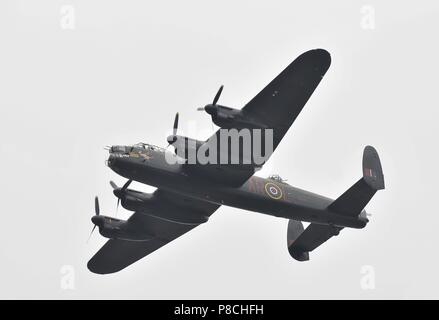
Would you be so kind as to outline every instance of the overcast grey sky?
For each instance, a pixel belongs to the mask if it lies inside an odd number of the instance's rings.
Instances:
[[[438,122],[437,84],[439,47],[437,41],[439,5],[437,1],[209,1],[57,1],[3,0],[0,4],[0,129],[2,224],[0,235],[0,298],[367,298],[438,298],[439,279],[437,190],[439,154],[437,150]],[[290,257],[286,248],[287,220],[226,207],[217,211],[208,222],[119,273],[105,276],[91,274],[86,267],[87,260],[107,241],[97,233],[86,243],[92,224],[93,196],[100,195],[102,213],[114,216],[116,203],[108,182],[111,178],[121,185],[124,181],[103,164],[108,154],[102,148],[110,144],[130,144],[142,141],[165,146],[175,112],[179,111],[182,132],[194,132],[193,138],[206,138],[212,131],[209,117],[195,109],[210,102],[221,84],[225,85],[220,103],[239,109],[301,53],[312,48],[324,48],[332,54],[331,68],[261,174],[278,173],[294,186],[336,198],[360,177],[362,150],[367,143],[375,146],[380,154],[388,189],[377,194],[366,209],[374,215],[364,230],[346,230],[314,251],[309,262],[300,263]],[[375,276],[375,289],[361,287],[364,266],[372,266]],[[63,289],[61,283],[64,270],[74,270],[74,289]],[[130,212],[119,210],[118,217],[127,218]],[[74,21],[64,19],[73,8]],[[149,190],[144,185],[132,184],[140,190]]]

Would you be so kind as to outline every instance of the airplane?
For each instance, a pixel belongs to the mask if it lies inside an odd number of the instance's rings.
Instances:
[[[91,235],[97,226],[100,234],[110,240],[89,260],[87,267],[92,273],[103,274],[118,272],[205,222],[223,205],[288,219],[288,226],[286,234],[288,251],[291,257],[298,261],[309,261],[309,253],[334,236],[338,235],[343,228],[364,228],[369,221],[365,207],[378,190],[384,189],[384,177],[378,153],[372,146],[365,146],[362,161],[362,177],[350,188],[335,200],[294,187],[277,175],[264,178],[254,175],[262,166],[253,164],[190,163],[178,156],[178,149],[199,148],[210,144],[222,129],[272,129],[273,152],[295,120],[329,68],[331,61],[330,53],[323,49],[314,49],[301,54],[261,91],[240,110],[216,104],[223,89],[222,85],[212,103],[198,109],[207,112],[221,129],[204,142],[177,135],[179,115],[175,117],[172,136],[167,137],[167,142],[175,148],[174,153],[168,149],[144,143],[129,145],[116,145],[109,147],[108,167],[128,181],[121,187],[110,181],[114,193],[122,207],[134,213],[126,220],[100,215],[99,198],[95,197],[95,214],[91,219],[94,226]],[[129,188],[132,180],[158,188],[152,193],[144,193]],[[167,160],[169,156],[184,160],[171,163]],[[303,222],[310,223],[305,230]]]

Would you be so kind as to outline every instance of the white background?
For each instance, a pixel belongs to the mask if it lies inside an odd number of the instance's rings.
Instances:
[[[306,1],[160,1],[47,1],[3,0],[0,4],[0,177],[1,181],[0,276],[0,298],[302,298],[437,298],[439,260],[437,253],[439,215],[437,209],[438,154],[437,150],[438,120],[438,51],[437,39],[439,4],[435,1]],[[87,260],[107,241],[96,232],[87,244],[87,238],[92,227],[93,197],[98,193],[103,214],[114,215],[116,202],[108,182],[111,178],[119,184],[126,182],[103,164],[108,155],[103,147],[110,144],[131,144],[141,141],[165,146],[175,112],[179,110],[181,133],[190,131],[193,138],[207,138],[212,131],[209,116],[194,109],[211,102],[220,84],[226,85],[219,103],[240,109],[300,53],[313,48],[324,48],[332,54],[332,64],[327,74],[267,165],[263,174],[278,173],[292,185],[335,198],[353,184],[361,175],[362,148],[368,144],[375,146],[381,157],[387,188],[376,195],[366,209],[374,215],[364,230],[347,229],[314,251],[309,262],[301,263],[290,258],[286,246],[287,220],[226,207],[217,210],[209,222],[117,274],[102,276],[93,274],[86,269]],[[361,286],[363,266],[372,266],[375,273],[375,289],[365,291]],[[76,21],[73,30],[61,27],[63,5],[73,5]],[[74,290],[62,289],[63,265],[73,266]],[[375,10],[375,29],[364,28],[364,5]],[[117,216],[126,219],[130,213],[122,209]],[[148,190],[145,186],[133,183],[133,188]]]

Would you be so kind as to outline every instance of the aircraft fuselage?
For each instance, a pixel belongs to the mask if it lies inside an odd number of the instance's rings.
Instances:
[[[194,175],[188,168],[192,164],[171,163],[167,161],[164,149],[125,146],[118,150],[111,150],[107,165],[114,171],[124,177],[149,185],[193,198],[217,204],[224,205],[284,218],[341,227],[364,228],[368,221],[362,214],[358,217],[349,217],[334,213],[326,208],[333,200],[289,185],[281,181],[253,176],[240,186],[232,187],[216,183],[199,175]]]

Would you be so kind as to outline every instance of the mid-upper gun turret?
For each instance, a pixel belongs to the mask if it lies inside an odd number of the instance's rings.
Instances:
[[[277,174],[273,174],[269,176],[268,175],[268,179],[281,183],[286,183],[287,179],[284,179]]]

